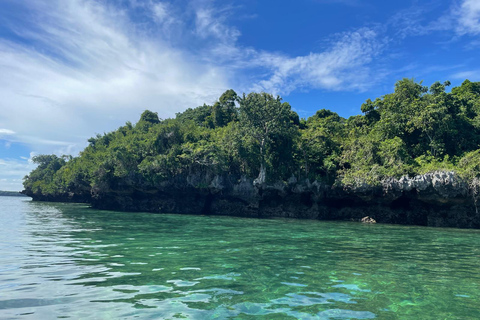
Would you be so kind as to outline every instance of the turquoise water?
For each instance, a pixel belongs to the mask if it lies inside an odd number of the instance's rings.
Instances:
[[[76,204],[35,203],[22,198],[0,197],[0,319],[55,319],[60,318],[85,319],[296,319],[480,319],[480,231],[384,225],[364,225],[359,223],[294,220],[267,220],[204,216],[163,215],[98,211]]]

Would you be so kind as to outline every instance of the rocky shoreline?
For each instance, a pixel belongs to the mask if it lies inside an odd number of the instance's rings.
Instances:
[[[330,186],[317,181],[299,180],[292,176],[287,182],[268,184],[261,179],[250,179],[243,177],[195,174],[163,182],[155,188],[141,188],[131,185],[121,185],[115,190],[92,189],[91,194],[79,195],[71,193],[55,197],[51,197],[23,192],[36,200],[45,201],[78,202],[90,203],[94,208],[111,210],[195,214],[224,215],[261,218],[276,217],[328,220],[346,220],[414,225],[441,227],[480,228],[480,215],[469,184],[453,172],[439,171],[413,177],[392,178],[384,180],[374,186],[360,182],[350,186],[340,185]]]

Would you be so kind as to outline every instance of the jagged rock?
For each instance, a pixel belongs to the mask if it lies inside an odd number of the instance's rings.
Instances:
[[[297,182],[298,181],[296,177],[292,174],[292,175],[287,181],[288,185],[295,185]]]
[[[413,180],[413,188],[415,188],[418,192],[426,190],[427,188],[431,186],[431,174],[426,174],[424,175],[419,175],[414,177]]]
[[[217,192],[222,190],[225,188],[223,184],[223,177],[216,175],[212,181],[209,186],[215,192]]]
[[[281,195],[285,195],[286,193],[287,187],[284,182],[278,181],[269,186],[270,185],[266,185],[265,188],[265,189],[269,189],[278,191]]]
[[[461,198],[465,198],[468,194],[468,184],[463,181],[460,177],[453,172],[435,171],[437,172],[429,173],[422,175],[418,175],[412,178],[404,176],[399,179],[389,178],[382,181],[382,185],[383,195],[392,198],[397,198],[411,191],[415,191],[423,199],[431,201],[444,202],[448,199]]]
[[[258,190],[256,190],[252,181],[248,179],[244,176],[242,176],[239,181],[235,184],[233,186],[231,191],[232,195],[232,196],[236,196],[245,199],[255,199],[257,194],[258,194]]]
[[[254,186],[261,186],[265,184],[266,180],[266,170],[264,166],[262,165],[258,176],[253,182]]]
[[[413,177],[404,176],[399,179],[388,178],[373,186],[363,181],[356,181],[355,186],[345,186],[338,182],[332,186],[316,181],[312,183],[307,179],[298,180],[293,176],[286,182],[279,181],[268,185],[265,181],[265,172],[261,170],[258,178],[254,180],[243,176],[239,177],[224,175],[194,174],[183,176],[178,176],[171,180],[160,183],[154,188],[145,189],[134,188],[130,185],[118,186],[116,191],[98,187],[83,195],[68,194],[53,196],[34,194],[30,191],[24,192],[35,200],[54,201],[76,201],[89,202],[96,208],[114,210],[229,215],[253,217],[284,217],[335,220],[351,220],[369,222],[390,223],[473,228],[480,228],[480,216],[468,185],[453,172],[439,171]]]
[[[375,219],[372,218],[368,216],[366,216],[364,217],[360,220],[363,223],[375,224],[376,223]]]
[[[326,185],[316,180],[311,184],[311,189],[317,194],[323,193],[324,192],[329,189],[329,186]]]

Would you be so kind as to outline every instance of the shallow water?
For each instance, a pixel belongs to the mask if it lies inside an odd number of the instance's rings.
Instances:
[[[366,225],[358,223],[275,219],[267,220],[224,217],[131,213],[93,210],[84,205],[31,202],[25,198],[0,197],[0,319],[113,319],[130,318],[155,319],[389,319],[480,319],[480,231],[385,225]]]

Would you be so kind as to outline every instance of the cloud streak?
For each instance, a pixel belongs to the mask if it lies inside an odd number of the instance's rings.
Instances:
[[[461,35],[468,34],[476,35],[480,34],[480,1],[476,0],[464,0],[460,5],[455,14],[457,18],[458,23],[456,27],[456,31]]]
[[[204,51],[200,53],[200,58],[209,63],[220,63],[227,73],[237,76],[250,72],[250,76],[242,81],[241,77],[237,77],[236,87],[246,91],[266,91],[274,94],[285,95],[299,89],[303,90],[318,89],[339,91],[364,90],[376,82],[371,80],[373,59],[383,52],[388,42],[387,38],[380,31],[373,28],[361,28],[335,35],[324,49],[319,52],[311,52],[306,55],[293,57],[279,52],[270,52],[242,46],[239,42],[241,34],[237,29],[226,25],[225,21],[230,16],[227,9],[218,10],[202,1],[203,7],[196,10],[196,33],[206,39],[212,38],[217,40],[209,43]],[[344,1],[332,1],[335,2],[344,3]]]
[[[114,129],[129,119],[135,119],[146,108],[159,112],[160,117],[168,117],[183,109],[213,100],[224,90],[228,88],[228,83],[218,66],[195,64],[190,58],[160,39],[152,39],[136,31],[135,27],[121,11],[103,6],[93,1],[74,1],[64,3],[35,1],[30,8],[37,19],[26,27],[16,27],[13,31],[25,42],[16,43],[0,38],[0,70],[1,118],[0,127],[8,127],[17,132],[16,139],[42,149],[42,145],[52,145],[57,141],[58,146],[75,145],[97,132]]]
[[[0,128],[0,136],[7,135],[11,135],[15,134],[15,132],[11,130],[2,128]]]
[[[373,84],[369,63],[382,52],[388,40],[381,38],[375,30],[367,28],[363,28],[358,30],[340,35],[338,39],[332,43],[330,48],[320,53],[312,53],[308,55],[291,58],[277,55],[271,55],[264,53],[260,54],[258,60],[271,71],[271,77],[260,82],[252,89],[278,93],[288,93],[299,88],[324,89],[337,91],[352,90],[363,90]]]

